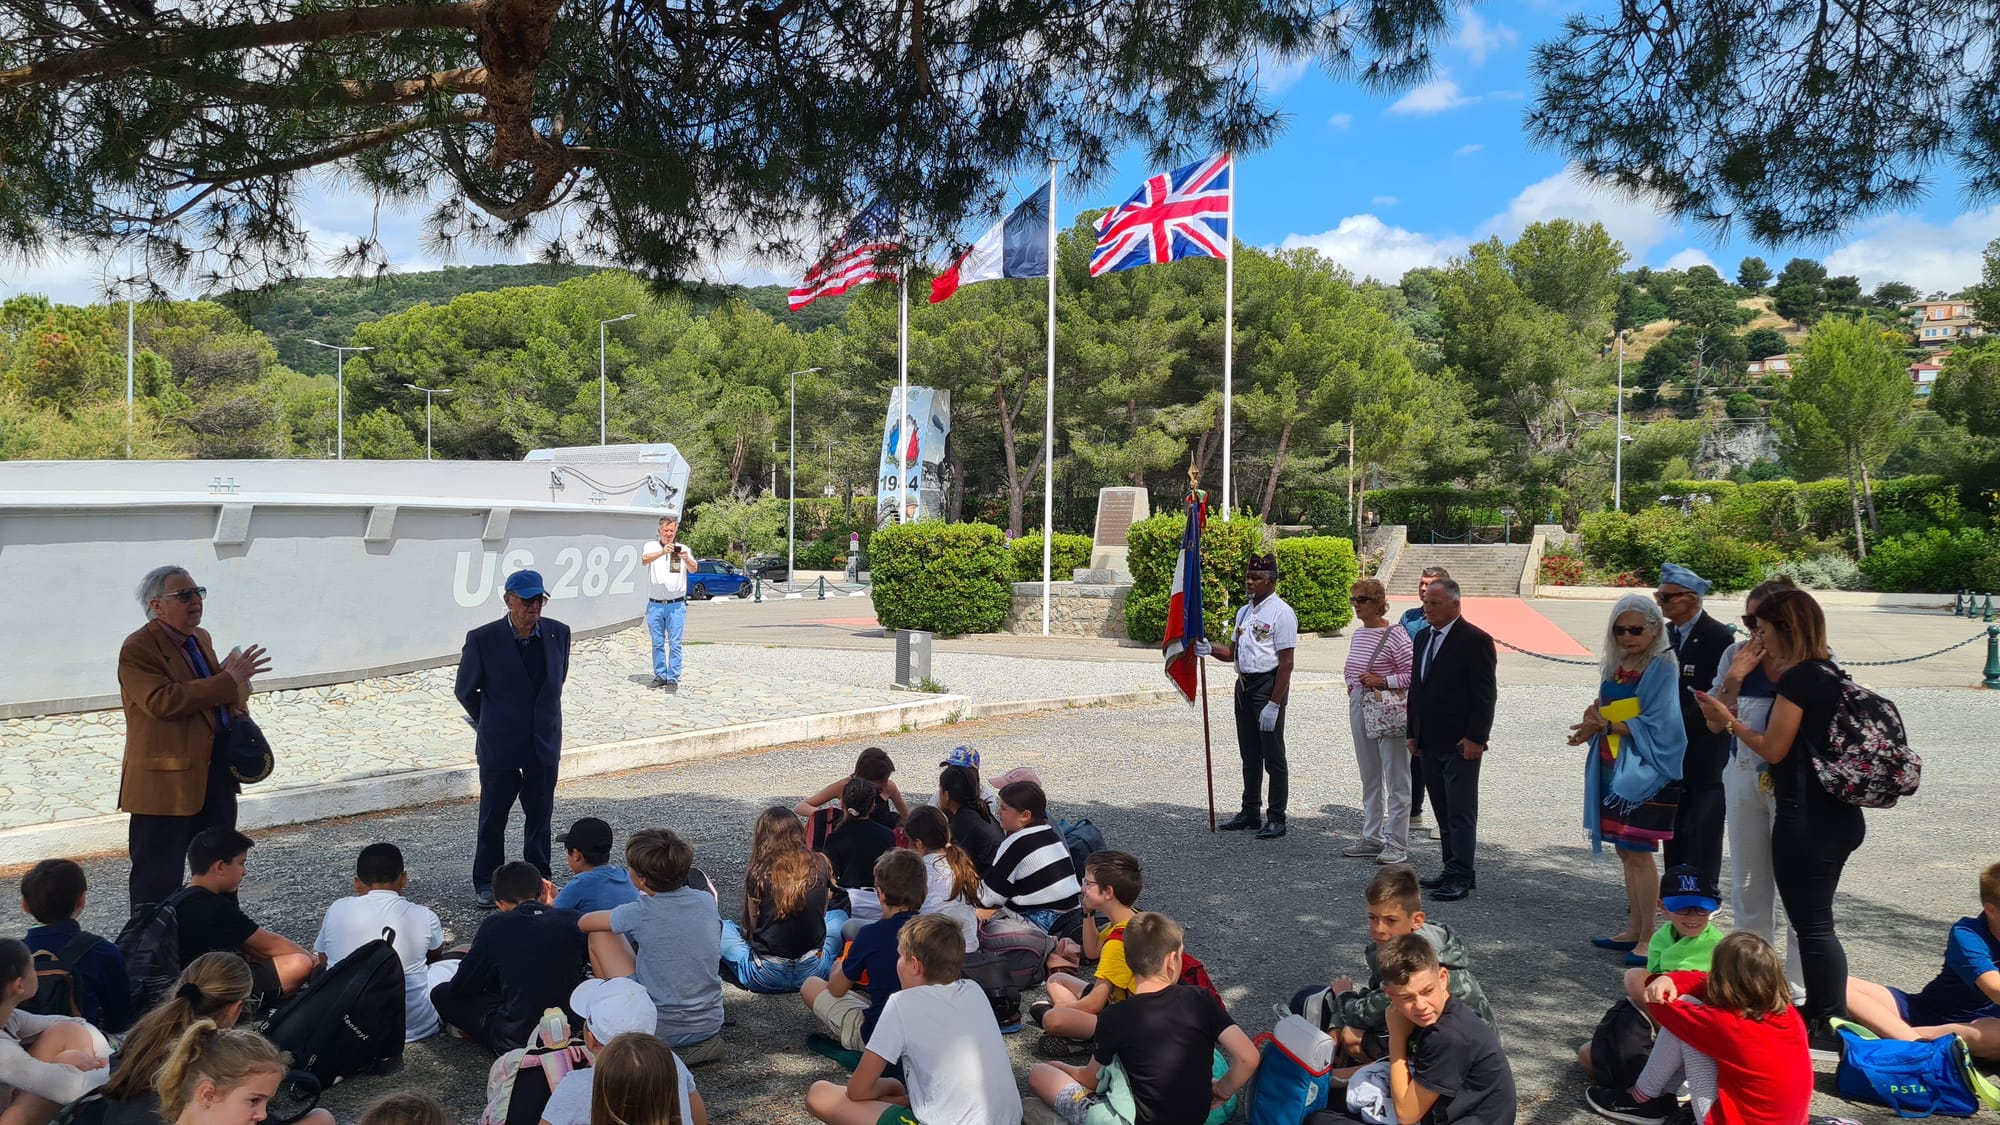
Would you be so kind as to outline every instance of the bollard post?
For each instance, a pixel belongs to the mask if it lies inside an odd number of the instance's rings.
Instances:
[[[1990,623],[1994,621],[1993,612],[1993,595],[1989,592],[1986,596],[1985,600],[1984,615],[1984,621]]]
[[[762,596],[761,592],[762,582],[760,576],[753,576],[753,604],[760,604],[762,600]]]
[[[1989,625],[1987,631],[1987,657],[1984,671],[1983,686],[1988,689],[2000,689],[2000,625]]]
[[[1961,611],[1964,591],[1955,592],[1954,599],[1954,605],[1952,613],[1954,617],[1962,616]]]
[[[818,589],[817,600],[825,600],[826,596],[826,581],[823,575],[818,580]]]

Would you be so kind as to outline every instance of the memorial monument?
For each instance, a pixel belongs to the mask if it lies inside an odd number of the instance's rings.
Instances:
[[[1050,635],[1125,637],[1124,604],[1133,582],[1129,567],[1129,527],[1150,515],[1149,499],[1143,487],[1115,486],[1100,490],[1089,566],[1073,569],[1070,580],[1050,582]],[[1040,634],[1043,585],[1038,580],[1013,584],[1012,601],[1005,628],[1012,634]]]

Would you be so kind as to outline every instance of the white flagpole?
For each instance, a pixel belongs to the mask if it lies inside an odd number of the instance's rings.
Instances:
[[[908,310],[907,276],[900,280],[899,319],[899,411],[913,428],[917,424],[910,410],[907,376]],[[911,436],[899,427],[896,431],[899,435],[897,446],[899,498],[898,523],[908,522],[907,483],[908,471],[907,452]]]
[[[1045,405],[1044,511],[1042,555],[1042,636],[1050,635],[1050,613],[1052,570],[1053,456],[1055,416],[1054,405],[1055,394],[1056,238],[1055,209],[1057,161],[1051,160],[1049,164],[1049,190],[1047,210],[1045,216],[1048,226],[1047,253],[1048,277],[1047,302],[1047,359]]]
[[[1225,331],[1223,367],[1222,444],[1222,496],[1224,521],[1229,520],[1233,505],[1231,493],[1232,470],[1233,342],[1234,188],[1237,170],[1234,165],[1232,153],[1230,159],[1227,231],[1225,241]]]

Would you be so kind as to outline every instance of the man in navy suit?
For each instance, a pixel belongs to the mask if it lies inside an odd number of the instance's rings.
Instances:
[[[524,569],[509,576],[505,584],[506,617],[468,632],[457,674],[456,694],[477,734],[476,750],[481,792],[473,875],[477,904],[493,908],[492,877],[503,861],[507,820],[518,797],[524,817],[524,858],[550,878],[553,799],[561,750],[561,693],[569,667],[571,632],[568,626],[541,615],[548,596],[539,572]]]
[[[1450,578],[1437,578],[1421,598],[1427,626],[1413,640],[1413,678],[1408,697],[1408,748],[1422,759],[1423,775],[1437,824],[1444,863],[1439,875],[1419,880],[1435,900],[1463,900],[1476,886],[1475,862],[1480,766],[1487,749],[1497,704],[1496,648],[1490,635],[1461,617],[1460,586]]]

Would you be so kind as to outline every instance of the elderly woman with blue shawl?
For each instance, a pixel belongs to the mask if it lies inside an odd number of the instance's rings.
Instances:
[[[1653,854],[1673,834],[1687,737],[1679,697],[1679,674],[1658,604],[1648,595],[1634,594],[1622,598],[1613,608],[1603,651],[1601,692],[1572,730],[1570,745],[1591,744],[1586,763],[1584,824],[1594,852],[1610,841],[1622,861],[1629,912],[1628,926],[1617,936],[1593,938],[1596,947],[1626,952],[1626,964],[1644,964],[1657,909],[1659,877]]]

